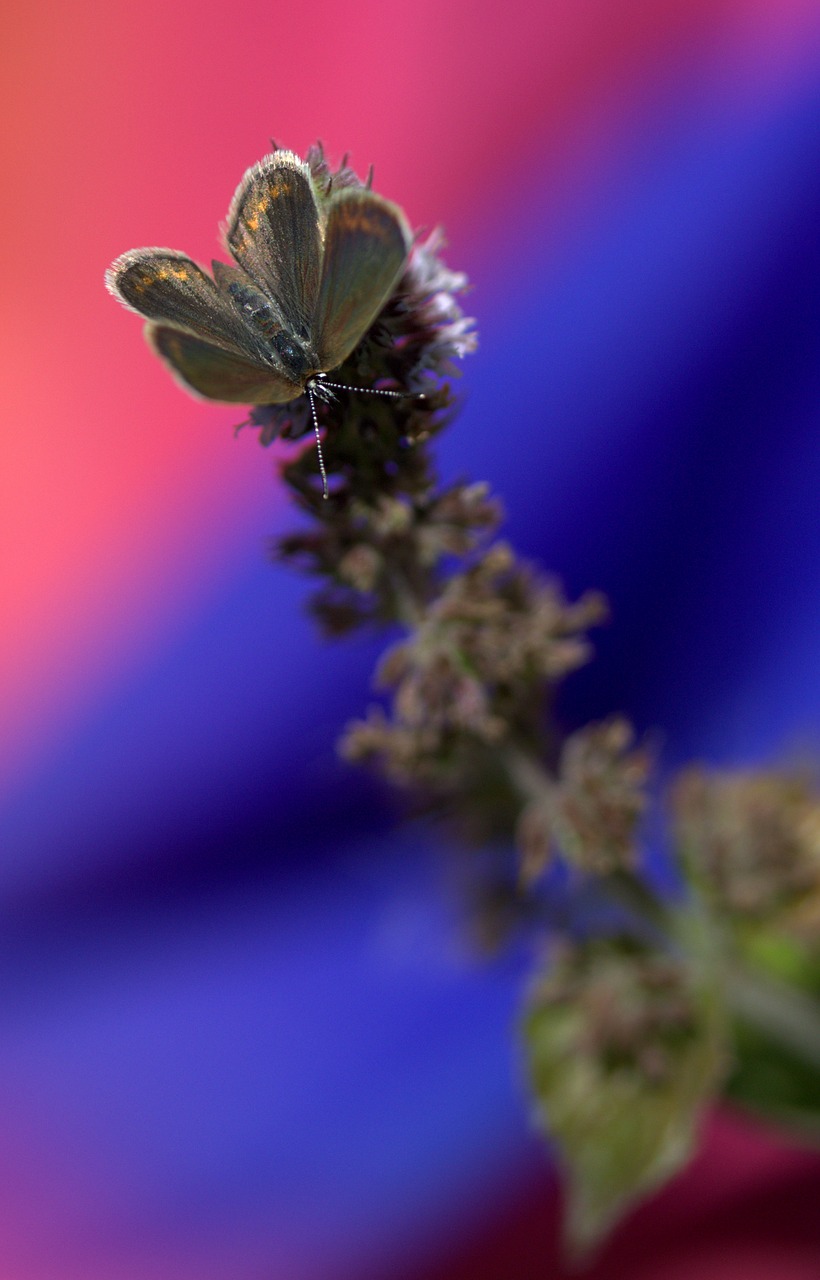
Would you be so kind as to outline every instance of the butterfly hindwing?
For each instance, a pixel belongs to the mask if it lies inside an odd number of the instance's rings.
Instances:
[[[407,260],[411,238],[404,216],[396,206],[366,189],[348,188],[338,192],[331,199],[325,231],[323,267],[313,328],[315,345],[322,370],[327,372],[338,367],[360,340],[390,296]]]
[[[147,319],[184,329],[217,346],[252,360],[259,359],[264,369],[262,350],[257,338],[243,321],[238,310],[201,267],[184,254],[168,249],[149,248],[129,251],[115,261],[106,274],[108,289],[125,305]]]
[[[226,244],[239,265],[263,291],[269,294],[287,329],[301,342],[308,341],[318,292],[322,257],[321,220],[309,167],[291,152],[280,151],[266,157],[245,174],[232,201],[225,230]]]
[[[146,336],[150,344],[187,388],[206,398],[227,403],[252,404],[286,403],[302,394],[302,386],[275,369],[262,366],[201,338],[171,326],[149,323],[146,327]]]

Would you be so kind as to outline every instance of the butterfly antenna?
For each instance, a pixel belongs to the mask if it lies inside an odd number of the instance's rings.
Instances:
[[[374,173],[374,167],[371,163],[365,185],[365,190],[371,190],[373,181]]]
[[[346,384],[338,384],[322,378],[321,386],[344,391],[350,391],[381,396],[391,398],[411,398],[419,400],[427,400],[425,393],[402,392],[392,390],[370,387],[359,387]]]
[[[323,458],[322,445],[315,401],[315,396],[312,389],[308,386],[307,390],[311,411],[317,447],[319,467],[322,479],[323,491],[323,497],[326,501],[329,497],[327,475]]]

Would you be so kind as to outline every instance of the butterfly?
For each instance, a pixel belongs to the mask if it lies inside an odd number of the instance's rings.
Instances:
[[[391,296],[407,262],[412,238],[402,210],[366,187],[345,187],[320,195],[308,164],[291,152],[278,149],[245,172],[230,206],[223,237],[233,263],[212,261],[212,276],[182,252],[160,248],[134,249],[118,257],[105,273],[108,290],[124,305],[145,318],[148,342],[188,390],[213,401],[258,405],[284,404],[306,393],[309,397],[325,498],[329,495],[316,410],[316,396],[327,399],[340,384],[329,382],[326,375],[339,367],[361,340]],[[375,394],[402,395],[373,388]]]

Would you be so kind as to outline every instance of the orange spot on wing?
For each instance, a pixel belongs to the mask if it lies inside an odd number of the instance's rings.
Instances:
[[[144,273],[134,277],[131,283],[134,291],[139,294],[143,293],[156,282],[156,278],[153,274]]]
[[[270,201],[268,197],[260,195],[250,204],[248,209],[244,215],[244,220],[247,226],[250,230],[255,232],[258,228],[262,216],[268,208]]]

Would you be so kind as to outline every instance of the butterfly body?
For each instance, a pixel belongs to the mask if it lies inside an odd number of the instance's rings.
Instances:
[[[411,237],[402,210],[366,188],[347,187],[327,193],[319,191],[308,166],[291,152],[277,150],[246,172],[230,205],[224,240],[233,263],[214,262],[212,276],[180,251],[157,248],[136,249],[119,257],[106,272],[107,287],[126,307],[145,317],[147,340],[188,390],[214,401],[257,405],[286,403],[318,387],[322,376],[338,368],[365,334],[392,293],[406,263]]]

